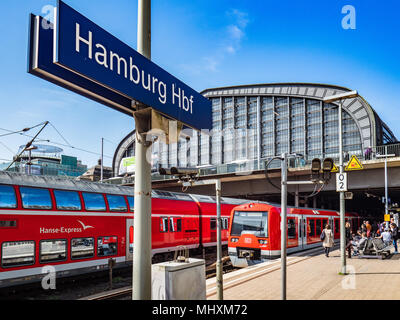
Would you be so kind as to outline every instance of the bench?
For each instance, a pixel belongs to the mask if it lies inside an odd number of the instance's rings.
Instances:
[[[359,247],[360,256],[359,254],[358,258],[373,258],[382,259],[387,257],[391,255],[390,251],[393,246],[392,244],[388,245],[385,245],[382,239],[378,238],[371,238],[373,239],[368,239],[360,249]]]

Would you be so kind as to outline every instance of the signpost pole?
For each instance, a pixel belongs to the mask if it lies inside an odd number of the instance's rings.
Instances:
[[[287,200],[287,154],[283,152],[282,156],[281,175],[281,279],[282,283],[281,284],[282,288],[281,299],[286,301],[286,256],[287,250],[286,233]]]
[[[103,154],[104,138],[102,138],[101,141],[101,175],[100,180],[102,183],[103,179],[103,158],[104,160]]]
[[[344,191],[339,191],[340,197],[340,244],[341,266],[341,273],[346,275],[346,256],[345,251],[346,247],[345,228],[345,200]],[[342,113],[343,101],[341,100],[339,104],[338,117],[339,144],[339,171],[342,175],[344,171],[343,160],[343,149],[342,126]]]
[[[389,214],[388,205],[388,183],[387,166],[387,155],[388,157],[387,150],[387,146],[385,146],[385,215],[387,215]],[[386,227],[389,228],[389,222],[386,222]]]
[[[216,188],[216,195],[217,217],[217,262],[216,266],[217,294],[217,299],[219,300],[223,300],[223,287],[222,260],[222,256],[221,227],[221,182],[220,178],[215,180]]]
[[[146,157],[148,149],[151,145],[146,139],[146,134],[151,128],[146,127],[146,123],[139,123],[139,117],[135,117],[136,136],[135,141],[135,155],[136,159],[134,192],[134,244],[132,290],[132,300],[151,300],[151,200],[151,166]],[[151,0],[138,0],[138,29],[137,40],[138,52],[151,60]],[[137,110],[142,109],[141,105],[137,105]],[[143,132],[138,132],[138,128],[140,127]],[[145,119],[140,120],[145,122]]]

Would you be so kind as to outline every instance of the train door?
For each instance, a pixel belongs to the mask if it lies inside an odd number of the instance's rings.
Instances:
[[[126,261],[132,261],[133,259],[133,238],[134,234],[133,230],[134,220],[132,219],[127,219],[126,222]]]
[[[299,242],[298,244],[300,248],[305,248],[305,247],[307,243],[307,230],[306,226],[307,226],[305,217],[300,216],[298,220],[298,224],[299,228],[298,227],[299,233]]]
[[[298,220],[300,220],[296,217],[288,217],[287,220],[287,246],[288,248],[292,247],[296,247],[299,245],[298,236],[298,229],[299,231],[298,224]]]
[[[215,218],[210,218],[210,242],[212,243],[216,243],[217,241],[217,219]]]
[[[333,218],[334,222],[333,225],[334,235],[334,239],[340,239],[340,219],[338,218]]]

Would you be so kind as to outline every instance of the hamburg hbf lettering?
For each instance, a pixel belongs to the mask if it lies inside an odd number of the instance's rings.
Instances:
[[[133,85],[141,86],[144,89],[158,95],[159,103],[166,104],[168,99],[169,98],[173,105],[178,105],[178,107],[187,112],[193,115],[193,107],[194,99],[193,95],[187,97],[184,90],[175,85],[173,82],[168,90],[166,83],[154,76],[140,69],[135,63],[133,57],[122,57],[117,53],[107,49],[105,46],[100,43],[94,43],[93,38],[93,32],[89,30],[86,37],[80,33],[80,23],[75,23],[75,49],[77,53],[86,54],[89,59],[93,59],[100,65],[131,81]],[[168,92],[170,92],[170,96],[168,96]]]

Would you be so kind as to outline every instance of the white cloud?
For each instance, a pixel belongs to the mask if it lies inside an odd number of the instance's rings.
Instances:
[[[229,17],[230,23],[226,26],[224,31],[225,35],[220,41],[219,46],[218,44],[219,49],[215,50],[212,55],[208,55],[202,58],[202,63],[194,66],[193,65],[181,64],[181,68],[188,72],[197,75],[205,70],[208,72],[218,72],[218,67],[222,62],[227,54],[233,55],[240,49],[242,40],[244,39],[246,35],[245,30],[249,22],[248,16],[247,12],[243,12],[236,9],[231,9],[225,13]]]
[[[228,25],[228,32],[230,36],[231,39],[235,40],[239,40],[245,35],[244,33],[238,26],[234,25],[230,25],[229,27]]]

